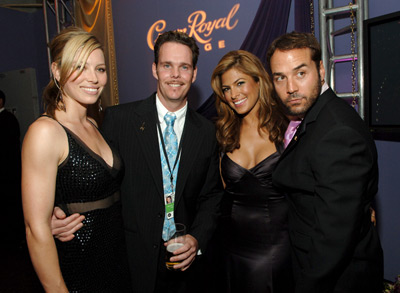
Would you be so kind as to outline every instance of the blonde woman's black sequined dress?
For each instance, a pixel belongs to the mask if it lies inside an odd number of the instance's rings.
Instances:
[[[120,185],[123,175],[123,164],[118,154],[113,149],[113,166],[108,166],[102,158],[92,151],[72,132],[63,126],[67,134],[69,147],[69,153],[67,158],[58,168],[56,187],[56,200],[55,205],[60,207],[69,215],[76,212],[85,216],[83,227],[76,232],[73,240],[64,243],[56,240],[62,274],[70,292],[131,292],[128,268],[119,194]]]

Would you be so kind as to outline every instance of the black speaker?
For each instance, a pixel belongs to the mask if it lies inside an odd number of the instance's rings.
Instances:
[[[364,21],[364,36],[363,34],[365,63],[364,71],[365,101],[364,107],[365,111],[365,120],[376,139],[400,141],[400,11],[386,15],[369,19]]]

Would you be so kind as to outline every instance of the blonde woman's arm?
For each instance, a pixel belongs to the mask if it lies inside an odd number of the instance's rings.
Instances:
[[[26,235],[30,256],[36,272],[46,292],[69,292],[63,279],[59,265],[57,252],[50,225],[54,204],[57,169],[59,164],[67,154],[68,148],[67,138],[63,129],[54,121],[47,118],[41,118],[31,125],[25,137],[22,149],[22,197],[26,231]]]

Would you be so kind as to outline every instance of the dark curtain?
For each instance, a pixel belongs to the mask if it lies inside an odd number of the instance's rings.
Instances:
[[[242,50],[248,51],[259,57],[262,62],[266,65],[266,55],[268,48],[272,41],[287,31],[287,27],[291,4],[291,0],[282,0],[278,1],[274,0],[263,0],[261,3],[251,27],[241,47]]]
[[[100,102],[103,109],[113,105],[119,104],[119,98],[117,76],[117,70],[114,41],[114,31],[113,24],[111,0],[100,1],[88,0],[75,0],[75,11],[76,25],[95,35],[103,45],[103,49],[105,57],[107,68],[108,82],[101,96]],[[96,103],[95,105],[91,105],[88,110],[88,115],[96,120],[99,125],[101,125],[104,113],[104,111],[99,111],[99,104]]]
[[[291,3],[291,0],[262,0],[258,9],[256,15],[248,33],[241,47],[242,50],[246,50],[259,57],[262,62],[266,65],[266,53],[269,46],[274,39],[283,34],[286,33]],[[213,94],[198,108],[197,112],[212,120],[218,116],[215,108],[215,98]]]
[[[313,0],[295,0],[295,30],[299,32],[315,33],[314,32],[314,13]]]

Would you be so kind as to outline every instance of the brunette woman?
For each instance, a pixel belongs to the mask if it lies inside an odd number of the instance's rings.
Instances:
[[[221,174],[225,187],[225,191],[222,207],[222,216],[219,228],[223,253],[223,267],[226,292],[293,292],[293,281],[290,254],[290,246],[287,225],[287,215],[288,207],[285,197],[272,186],[272,172],[283,149],[284,133],[288,122],[272,95],[273,88],[269,77],[260,60],[250,52],[238,50],[227,53],[220,61],[213,73],[211,83],[216,96],[216,104],[219,117],[216,123],[217,129],[217,137],[221,150]]]

